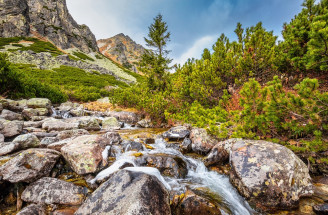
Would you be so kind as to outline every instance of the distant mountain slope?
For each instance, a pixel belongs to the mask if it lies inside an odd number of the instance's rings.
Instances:
[[[66,5],[66,0],[2,0],[0,3],[0,37],[31,37],[31,36],[45,39],[51,42],[61,49],[66,50],[64,49],[76,48],[87,53],[98,51],[96,40],[94,35],[86,25],[78,25],[69,12]]]
[[[145,50],[145,48],[134,41],[128,36],[123,34],[119,34],[115,36],[107,39],[102,39],[97,41],[98,46],[101,53],[106,56],[125,67],[134,71],[137,72],[137,66],[136,64],[140,59]]]

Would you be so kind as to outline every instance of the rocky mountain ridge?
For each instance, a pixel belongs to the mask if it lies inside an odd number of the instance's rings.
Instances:
[[[8,37],[35,37],[50,41],[59,48],[63,50],[73,48],[77,48],[82,51],[88,53],[98,51],[98,49],[95,36],[86,25],[79,25],[70,14],[67,8],[66,0],[49,1],[45,0],[4,0],[0,2],[0,19],[2,20],[0,24],[0,37],[10,38]]]
[[[101,53],[109,58],[125,67],[125,68],[133,70],[135,72],[137,72],[137,63],[140,59],[142,55],[145,51],[145,49],[142,45],[138,44],[134,41],[128,36],[122,33],[107,39],[102,39],[97,41],[98,46]]]

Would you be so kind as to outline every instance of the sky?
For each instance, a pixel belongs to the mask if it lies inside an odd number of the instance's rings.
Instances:
[[[182,64],[189,58],[200,58],[204,48],[211,48],[219,36],[223,33],[233,40],[237,39],[234,32],[237,22],[240,22],[244,28],[252,26],[262,21],[264,27],[282,39],[281,34],[283,23],[288,22],[297,14],[302,10],[301,4],[304,0],[67,0],[67,5],[71,14],[78,23],[88,25],[98,40],[111,37],[117,34],[122,33],[129,36],[138,43],[145,46],[144,37],[147,37],[149,25],[153,22],[153,18],[158,14],[161,13],[165,22],[167,22],[168,28],[171,33],[171,40],[166,48],[172,51],[169,56],[174,59],[173,63],[178,63]]]

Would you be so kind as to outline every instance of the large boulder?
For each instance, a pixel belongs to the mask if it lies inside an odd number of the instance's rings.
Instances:
[[[162,175],[179,178],[183,178],[187,175],[188,171],[187,168],[187,164],[180,158],[172,155],[164,154],[148,154],[138,157],[136,162],[140,165],[146,166],[153,167],[157,168],[161,173]]]
[[[31,134],[25,134],[17,137],[12,141],[14,142],[2,142],[2,144],[0,140],[0,156],[2,156],[18,150],[22,150],[25,149],[39,146],[40,142],[38,138],[35,135]]]
[[[68,130],[62,131],[58,133],[57,138],[59,140],[61,140],[73,137],[85,135],[89,135],[89,132],[87,130],[83,129],[75,129],[73,130]]]
[[[101,185],[98,189],[94,191],[82,205],[74,215],[95,214],[110,214],[114,215],[119,214],[123,215],[134,214],[171,215],[169,200],[169,193],[160,181],[154,176],[138,172],[132,172],[124,170],[120,170],[119,172],[114,173],[110,179]]]
[[[120,129],[121,126],[117,119],[114,117],[106,117],[102,122],[102,129],[107,130],[116,129]]]
[[[192,150],[197,153],[199,154],[206,155],[218,142],[218,140],[208,134],[206,130],[201,128],[193,128],[191,131],[190,136],[191,141],[192,139]]]
[[[231,139],[229,139],[218,143],[218,144],[213,147],[209,154],[205,157],[203,161],[206,166],[216,165],[217,164],[221,165],[229,162],[229,158],[232,146],[234,146],[232,145],[238,141],[241,141],[241,139],[235,138]]]
[[[4,119],[12,121],[17,120],[23,120],[23,118],[21,114],[16,113],[9,110],[4,109],[1,114],[0,117],[4,118]]]
[[[113,144],[120,144],[122,142],[122,138],[121,138],[120,134],[114,131],[109,131],[111,132],[108,132],[102,135],[102,137],[106,138],[107,139]]]
[[[4,119],[0,119],[0,133],[1,133],[6,137],[13,137],[22,133],[23,129],[23,121],[9,121]]]
[[[240,140],[233,144],[231,149],[230,162],[231,164],[230,181],[246,199],[248,199],[250,204],[259,209],[266,211],[278,209],[290,209],[298,206],[300,197],[313,195],[313,187],[307,166],[290,150],[281,145],[269,142],[263,141]]]
[[[8,181],[12,183],[25,182],[30,183],[42,177],[49,175],[52,169],[60,156],[60,153],[56,151],[48,149],[29,149],[24,151],[23,151],[18,154],[13,158],[0,167],[0,176],[2,176],[4,180]]]
[[[30,205],[24,208],[18,213],[16,214],[19,215],[46,215],[46,209],[45,205],[41,204],[30,204]]]
[[[64,122],[63,120],[59,120],[53,119],[52,120],[48,120],[43,123],[42,128],[49,131],[58,131],[69,130],[78,129],[79,127],[79,123],[77,122]]]
[[[173,205],[175,206],[174,210],[174,214],[179,215],[221,215],[221,211],[219,207],[211,202],[207,199],[197,195],[193,192],[191,190],[187,190],[182,199],[177,200],[177,205]]]
[[[187,127],[183,126],[179,126],[171,128],[163,134],[163,138],[165,138],[173,141],[182,140],[190,135],[190,131]]]
[[[99,120],[95,117],[87,116],[83,116],[85,117],[76,117],[63,120],[68,123],[77,123],[79,129],[84,129],[90,131],[97,131],[101,129],[101,128],[99,124]]]
[[[50,109],[52,104],[50,100],[46,98],[32,98],[27,101],[27,106],[30,108],[45,108]]]
[[[72,205],[80,205],[83,201],[86,193],[84,188],[65,181],[54,178],[44,177],[33,183],[28,186],[23,192],[21,197],[23,201],[28,202],[43,204],[51,204]]]
[[[115,112],[109,112],[108,111],[107,116],[111,117],[115,117],[116,118],[121,122],[133,124],[136,124],[138,122],[138,118],[137,114],[136,114],[132,112],[120,111],[122,112],[117,112],[113,111]]]
[[[78,174],[82,175],[96,172],[102,168],[107,164],[107,158],[103,158],[102,152],[104,151],[106,147],[112,144],[110,140],[101,136],[95,135],[83,135],[85,136],[80,136],[73,139],[67,144],[61,148],[61,152],[64,157],[69,163],[73,170]]]
[[[23,114],[24,119],[29,120],[33,119],[32,118],[32,117],[37,116],[47,116],[49,112],[50,111],[46,108],[37,108],[35,109],[31,108],[27,108],[22,111],[22,116]]]

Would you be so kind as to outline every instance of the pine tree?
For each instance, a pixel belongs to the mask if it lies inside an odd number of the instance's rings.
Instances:
[[[148,85],[149,89],[154,90],[158,90],[162,91],[165,90],[167,83],[167,79],[166,81],[168,70],[170,69],[169,64],[173,61],[167,57],[170,51],[165,49],[170,39],[171,34],[168,32],[168,28],[167,23],[163,21],[161,13],[154,18],[154,22],[149,26],[148,38],[144,38],[146,43],[149,48],[142,57],[140,64],[140,69],[143,73],[147,75],[148,79]]]

